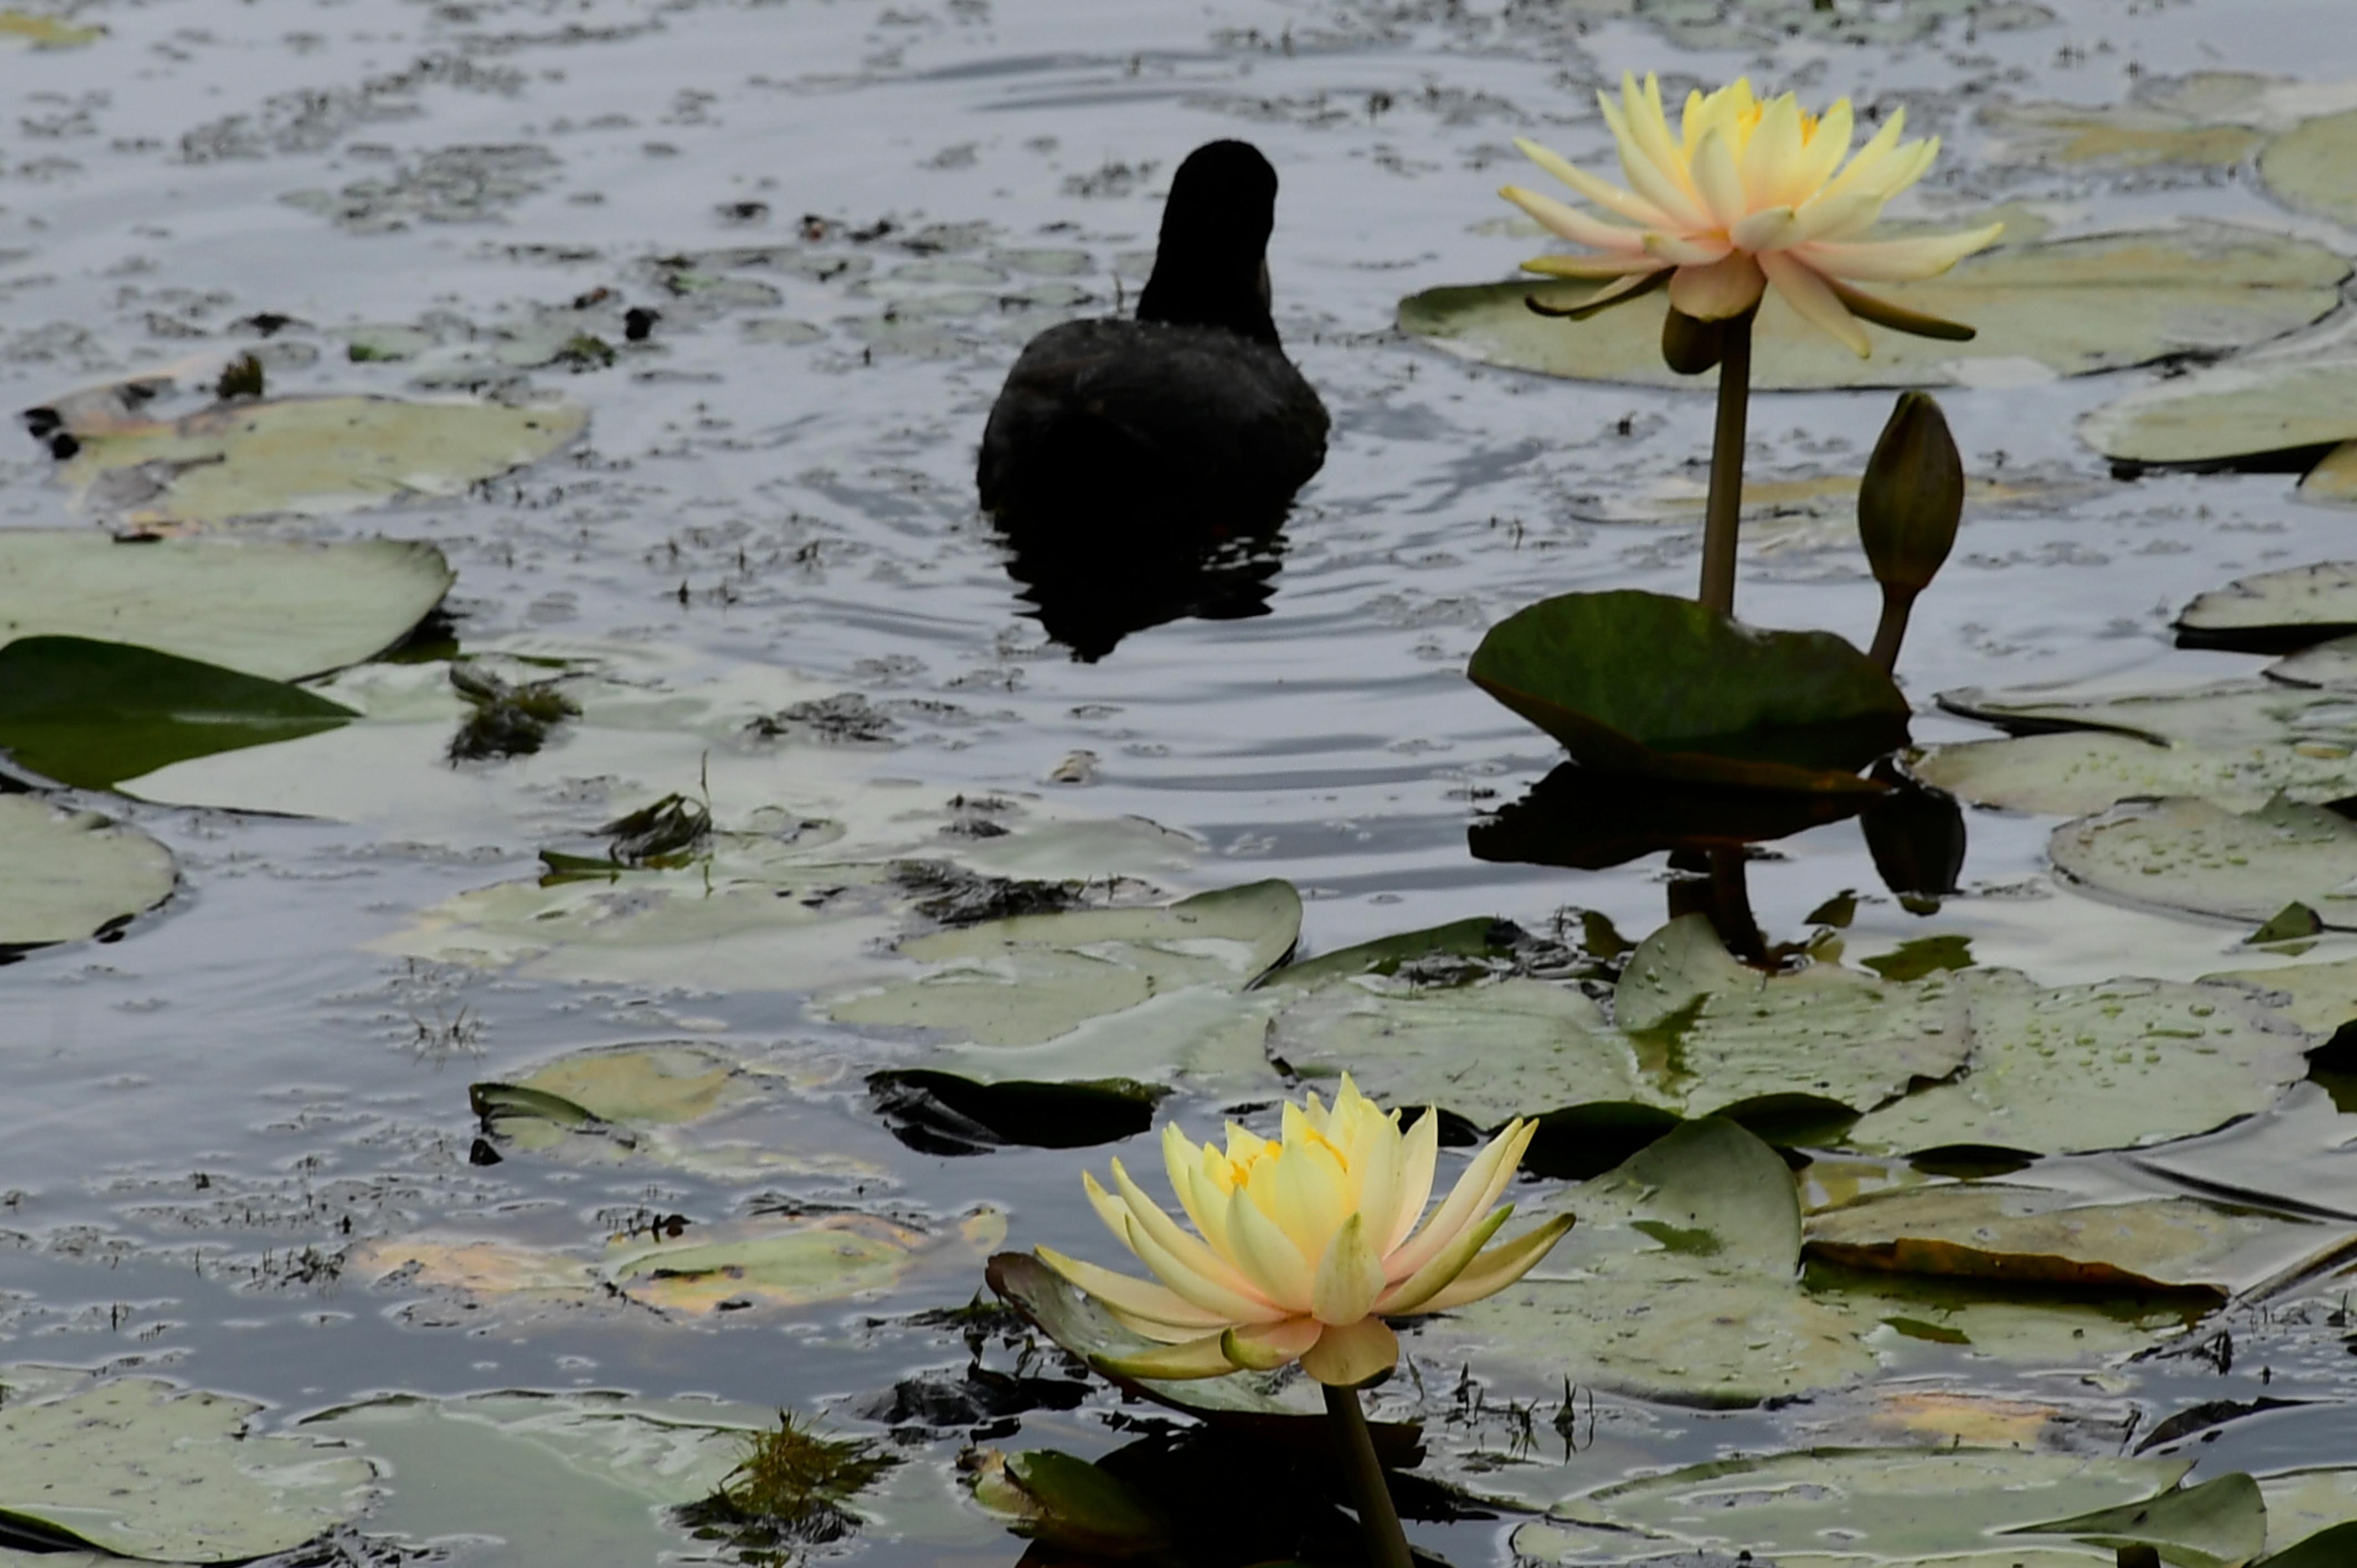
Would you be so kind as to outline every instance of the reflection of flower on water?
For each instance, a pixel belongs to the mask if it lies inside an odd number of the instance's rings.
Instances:
[[[1667,274],[1671,306],[1688,317],[1724,320],[1751,310],[1771,285],[1795,312],[1867,357],[1871,346],[1857,317],[1908,330],[1909,314],[1848,286],[1852,283],[1929,278],[1996,241],[2001,223],[1958,233],[1877,241],[1862,240],[1888,201],[1921,179],[1939,150],[1936,137],[1900,144],[1905,114],[1898,111],[1845,166],[1854,134],[1850,102],[1838,101],[1821,117],[1804,113],[1791,92],[1761,103],[1745,79],[1712,93],[1690,92],[1675,134],[1667,121],[1657,79],[1650,74],[1641,87],[1625,75],[1619,105],[1599,92],[1598,102],[1616,138],[1628,190],[1587,173],[1547,148],[1525,140],[1517,144],[1535,163],[1620,221],[1598,217],[1544,195],[1510,185],[1501,192],[1554,231],[1601,253],[1539,256],[1525,269],[1560,277],[1610,280],[1590,304],[1632,294]]]
[[[1114,1196],[1084,1176],[1086,1188],[1102,1219],[1161,1282],[1144,1282],[1041,1247],[1038,1255],[1060,1274],[1105,1305],[1122,1323],[1165,1347],[1102,1364],[1127,1377],[1192,1378],[1275,1369],[1296,1359],[1321,1384],[1355,1388],[1393,1369],[1398,1341],[1382,1318],[1445,1311],[1487,1296],[1522,1278],[1573,1225],[1570,1215],[1558,1216],[1512,1241],[1482,1251],[1513,1209],[1492,1206],[1512,1178],[1536,1128],[1529,1120],[1513,1121],[1479,1154],[1419,1230],[1437,1162],[1438,1116],[1428,1110],[1409,1130],[1362,1096],[1346,1073],[1330,1110],[1315,1092],[1284,1109],[1280,1139],[1266,1141],[1231,1122],[1225,1151],[1190,1143],[1174,1124],[1164,1129],[1163,1153],[1173,1188],[1200,1235],[1182,1229],[1114,1161]]]

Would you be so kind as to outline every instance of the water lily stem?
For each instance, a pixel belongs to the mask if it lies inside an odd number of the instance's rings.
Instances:
[[[1881,614],[1869,655],[1871,661],[1886,675],[1892,674],[1909,623],[1912,605],[1918,596],[1915,591],[1885,584]]]
[[[1413,1568],[1409,1549],[1378,1457],[1356,1390],[1325,1385],[1322,1391],[1352,1492],[1362,1532],[1374,1568]]]
[[[1723,322],[1723,340],[1698,601],[1727,615],[1732,613],[1737,564],[1737,546],[1749,399],[1754,312]]]

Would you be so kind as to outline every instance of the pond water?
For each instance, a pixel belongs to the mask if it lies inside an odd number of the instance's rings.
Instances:
[[[1994,129],[1993,104],[2120,104],[2141,81],[2230,70],[2309,82],[2319,112],[2356,103],[2357,22],[2344,0],[2133,0],[1430,4],[1007,0],[97,1],[70,13],[100,38],[0,56],[14,120],[0,176],[0,394],[19,409],[158,364],[259,349],[273,392],[559,394],[587,411],[587,433],[545,460],[437,498],[235,525],[240,533],[430,541],[456,570],[447,628],[461,650],[599,661],[640,715],[503,764],[290,745],[184,765],[169,788],[79,797],[170,848],[178,891],[103,940],[33,948],[0,972],[0,1359],[153,1374],[259,1401],[272,1430],[376,1393],[606,1390],[822,1414],[834,1431],[877,1434],[884,1391],[969,1363],[957,1308],[981,1290],[980,1251],[950,1236],[886,1288],[814,1305],[694,1315],[462,1288],[368,1263],[421,1235],[592,1258],[611,1231],[845,1207],[946,1233],[986,1208],[1008,1237],[1111,1259],[1078,1176],[1153,1145],[931,1154],[894,1138],[860,1078],[928,1058],[914,1031],[833,1022],[810,998],[865,972],[857,942],[813,960],[746,944],[717,972],[628,954],[570,970],[474,961],[420,918],[464,892],[537,876],[539,855],[664,792],[708,789],[724,827],[768,805],[859,821],[996,797],[1042,823],[1150,822],[1176,834],[1052,826],[1004,870],[1135,876],[1171,896],[1280,877],[1299,889],[1301,955],[1480,915],[1561,938],[1593,910],[1634,940],[1662,925],[1674,873],[1656,854],[1598,873],[1476,859],[1467,829],[1545,777],[1562,753],[1464,680],[1484,628],[1543,595],[1609,587],[1691,592],[1711,409],[1706,392],[1546,378],[1456,358],[1394,327],[1402,295],[1506,274],[1538,244],[1494,194],[1529,134],[1602,167],[1592,91],[1628,69],[1895,102],[1946,145],[1912,212],[2035,202],[2061,236],[2202,217],[2353,250],[2357,234],[2274,202],[2245,167],[2040,160]],[[1052,320],[1134,302],[1176,161],[1215,136],[1252,139],[1283,177],[1270,259],[1280,332],[1334,415],[1331,454],[1252,585],[1202,617],[1052,638],[971,494],[981,422],[1020,342]],[[1931,704],[1946,689],[2092,681],[2134,691],[2254,673],[2258,657],[2174,647],[2170,620],[2193,595],[2244,575],[2346,555],[2350,511],[2298,499],[2287,472],[2117,474],[2074,433],[2080,417],[2183,366],[2057,380],[2010,360],[1939,393],[1969,468],[2028,497],[1969,513],[1953,560],[1920,605],[1899,671],[1922,745],[1994,733]],[[1468,1477],[1531,1416],[1554,1497],[1645,1469],[1863,1437],[1880,1400],[1948,1389],[2042,1412],[2031,1444],[2103,1455],[2201,1401],[2302,1400],[2183,1445],[2200,1476],[2357,1460],[2340,1323],[2276,1303],[2203,1325],[2201,1355],[2043,1365],[1900,1357],[1869,1390],[1718,1412],[1593,1392],[1469,1385],[1437,1359],[1379,1399]],[[2052,814],[1971,810],[1962,895],[1911,910],[1886,890],[1854,821],[1777,840],[1750,866],[1751,906],[1770,940],[1805,940],[1826,901],[1853,891],[1852,960],[1943,935],[2046,986],[2250,967],[2244,926],[2143,911],[2072,889],[2048,865]],[[792,1079],[773,1170],[567,1161],[489,1142],[468,1092],[584,1047],[684,1039],[741,1050]],[[1870,636],[1878,601],[1843,507],[1751,525],[1738,603],[1748,621]],[[1023,1548],[945,1480],[973,1426],[899,1423],[899,1450],[942,1487],[921,1529],[883,1522],[835,1547],[879,1562],[1012,1561]],[[1889,406],[1887,390],[1760,393],[1752,408],[1754,478],[1857,471]],[[1152,1423],[1101,1385],[1078,1404],[985,1423],[991,1446],[1106,1453]],[[28,439],[0,458],[0,527],[120,525]],[[457,710],[429,647],[329,688],[410,703],[446,736]],[[1508,1561],[1515,1519],[1491,1505],[1411,1524],[1417,1544],[1455,1563]],[[457,1562],[537,1562],[511,1495],[432,1548]],[[848,695],[757,762],[729,736],[748,715]],[[2161,1190],[2149,1170],[2096,1158],[2055,1170],[2083,1191]],[[1238,1097],[1187,1090],[1163,1107],[1200,1136]],[[586,328],[619,352],[550,364],[532,349]],[[1062,610],[1119,620],[1135,584]],[[626,306],[661,312],[642,341],[618,330]],[[2326,935],[2305,961],[2357,956],[2357,940]]]

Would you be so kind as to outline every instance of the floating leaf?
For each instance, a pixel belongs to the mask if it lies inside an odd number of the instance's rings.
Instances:
[[[2147,1499],[2007,1530],[2006,1534],[2067,1535],[2093,1544],[2119,1549],[2146,1544],[2158,1549],[2168,1562],[2187,1568],[2241,1568],[2263,1552],[2268,1534],[2268,1513],[2258,1485],[2248,1474],[2234,1473],[2190,1487],[2172,1488]]]
[[[893,1286],[920,1262],[971,1268],[1005,1240],[1004,1215],[985,1208],[962,1221],[954,1237],[937,1237],[906,1224],[863,1213],[836,1213],[701,1227],[682,1240],[619,1246],[604,1265],[603,1279],[628,1299],[670,1313],[696,1316],[760,1306],[798,1306],[869,1294]]]
[[[2347,886],[2357,875],[2357,822],[2320,807],[2278,799],[2250,813],[2237,813],[2210,800],[2181,798],[2130,800],[2055,829],[2049,850],[2056,867],[2080,884],[2126,901],[2252,924],[2269,918],[2289,899],[2309,905],[2327,926],[2357,929],[2357,898]]]
[[[2086,415],[2080,435],[2096,450],[2115,460],[2158,464],[2207,464],[2329,446],[2357,439],[2357,360],[2339,354],[2286,350],[2276,355],[2227,362],[2138,390]]]
[[[2357,631],[2357,562],[2329,562],[2254,575],[2197,596],[2174,623],[2183,644],[2266,651],[2302,648]],[[2357,396],[2357,378],[2352,378],[2351,393]]]
[[[358,714],[307,690],[139,647],[59,635],[20,638],[0,649],[0,746],[23,768],[62,784],[96,789],[189,758],[299,738],[342,725]]]
[[[92,529],[0,531],[0,641],[53,633],[132,644],[273,680],[293,681],[362,661],[397,644],[438,604],[456,578],[439,550],[427,543],[379,539],[328,542],[213,538],[120,542]]]
[[[1489,629],[1468,668],[1469,677],[1499,701],[1553,735],[1583,764],[1611,772],[1762,789],[1877,792],[1883,787],[1853,777],[1855,768],[1904,741],[1909,704],[1887,677],[1847,643],[1831,633],[1771,631],[1749,628],[1693,601],[1632,590],[1557,596],[1525,608]]]
[[[144,1377],[74,1381],[59,1392],[15,1393],[0,1409],[0,1525],[64,1546],[85,1545],[122,1556],[177,1563],[233,1563],[293,1550],[355,1516],[368,1505],[378,1476],[374,1466],[342,1446],[303,1436],[252,1432],[251,1423],[261,1405]],[[12,1371],[0,1383],[18,1382]]]
[[[2357,162],[2357,110],[2311,118],[2275,140],[2262,152],[2259,174],[2270,192],[2292,206],[2319,214],[2344,225],[2357,224],[2357,179],[2351,176],[2352,162]]]
[[[1862,361],[1798,317],[1771,290],[1760,311],[1754,386],[1761,390],[1967,383],[2029,365],[2037,372],[2068,375],[2123,368],[2177,354],[2230,349],[2272,338],[2318,319],[2334,308],[2348,263],[2320,245],[2251,230],[2190,225],[2179,229],[2006,245],[1965,260],[1940,278],[1878,285],[1876,291],[1904,308],[1975,326],[1975,340],[1955,344],[1877,331],[1873,358]],[[1552,309],[1576,306],[1596,292],[1593,284],[1536,280],[1426,290],[1401,302],[1399,327],[1458,354],[1496,365],[1577,378],[1659,385],[1687,385],[1663,365],[1658,346],[1663,307],[1640,301],[1577,323],[1540,317],[1524,305],[1533,296]]]
[[[0,794],[0,866],[6,866],[6,897],[0,900],[0,950],[92,937],[166,901],[176,886],[177,873],[171,854],[148,834],[95,813],[62,808],[36,795]]]
[[[2347,1554],[2357,1543],[2357,1468],[2343,1466],[2310,1467],[2273,1473],[2257,1477],[2267,1512],[2269,1541],[2277,1547],[2276,1555],[2261,1560],[2269,1568],[2334,1568],[2357,1559]],[[2333,1556],[2329,1549],[2338,1544],[2343,1555]]]
[[[521,407],[481,402],[429,403],[362,396],[327,396],[237,402],[206,408],[175,422],[78,428],[70,416],[63,426],[76,446],[61,473],[81,504],[139,524],[210,523],[273,513],[334,514],[404,497],[456,495],[471,485],[545,456],[581,434],[587,411],[570,403]]]
[[[1840,1565],[1940,1563],[1943,1568],[2109,1568],[2111,1554],[2083,1548],[2043,1549],[2001,1539],[2003,1531],[2033,1520],[2141,1501],[2184,1476],[2190,1462],[2108,1458],[2022,1450],[1947,1448],[1833,1449],[1717,1461],[1600,1487],[1559,1505],[1549,1520],[1521,1526],[1512,1540],[1519,1561],[1553,1563],[1625,1563],[1684,1551],[1731,1559],[1740,1552],[1776,1563]]]
[[[59,16],[38,15],[15,10],[0,11],[0,49],[18,48],[39,49],[62,48],[84,46],[106,35],[102,26],[73,26]]]
[[[1982,117],[2008,144],[2007,152],[2042,163],[2098,164],[2137,169],[2170,166],[2223,169],[2236,168],[2269,140],[2265,132],[2250,124],[2206,124],[2190,116],[2144,105],[2091,108],[2060,103],[1991,105]]]
[[[2118,1295],[2177,1292],[2202,1294],[2218,1303],[2348,1248],[2357,1237],[2351,1230],[2221,1208],[2189,1197],[2168,1197],[2092,1204],[2061,1192],[1984,1182],[1885,1192],[1810,1219],[1806,1245],[1811,1257],[1846,1267],[2061,1288]]]
[[[976,1501],[1006,1521],[1014,1533],[1086,1558],[1120,1560],[1156,1552],[1168,1546],[1170,1527],[1141,1493],[1094,1464],[1051,1450],[1032,1450],[1010,1455],[985,1449],[977,1455],[974,1485]]]
[[[2343,504],[2357,503],[2357,440],[2352,440],[2333,448],[2303,476],[2298,493],[2307,499]]]
[[[2263,1568],[2339,1568],[2357,1559],[2357,1522],[2347,1522],[2326,1529],[2264,1560]]]

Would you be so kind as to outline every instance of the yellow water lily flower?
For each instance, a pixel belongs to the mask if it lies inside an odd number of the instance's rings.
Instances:
[[[1770,285],[1797,313],[1866,357],[1871,346],[1857,317],[1934,336],[1970,336],[1969,330],[1922,317],[1851,288],[1849,284],[1932,277],[1998,239],[2001,223],[1952,234],[1876,241],[1862,238],[1888,201],[1921,179],[1938,152],[1937,138],[1900,143],[1905,113],[1898,111],[1845,166],[1853,137],[1853,110],[1845,99],[1818,117],[1803,113],[1793,93],[1760,102],[1745,79],[1712,93],[1690,92],[1676,133],[1668,124],[1657,79],[1649,74],[1641,86],[1625,75],[1618,104],[1598,94],[1630,188],[1614,187],[1532,141],[1516,143],[1526,156],[1611,217],[1600,217],[1542,194],[1509,185],[1501,193],[1554,231],[1600,253],[1544,256],[1523,263],[1528,270],[1560,277],[1614,280],[1589,303],[1591,306],[1667,280],[1672,306],[1703,321],[1737,317],[1754,307]]]
[[[1484,1252],[1513,1206],[1492,1207],[1512,1176],[1536,1128],[1533,1121],[1513,1121],[1479,1154],[1419,1230],[1436,1171],[1437,1117],[1428,1111],[1408,1130],[1361,1094],[1346,1073],[1329,1110],[1315,1092],[1284,1108],[1279,1141],[1271,1142],[1229,1122],[1226,1149],[1191,1144],[1175,1125],[1165,1126],[1162,1150],[1170,1182],[1195,1231],[1181,1227],[1114,1160],[1114,1195],[1084,1174],[1087,1195],[1108,1227],[1159,1279],[1149,1283],[1039,1247],[1039,1259],[1133,1329],[1165,1348],[1100,1363],[1119,1374],[1178,1380],[1275,1369],[1296,1359],[1321,1384],[1357,1388],[1395,1366],[1398,1340],[1383,1318],[1437,1312],[1483,1298],[1522,1278],[1574,1223],[1565,1215]]]

